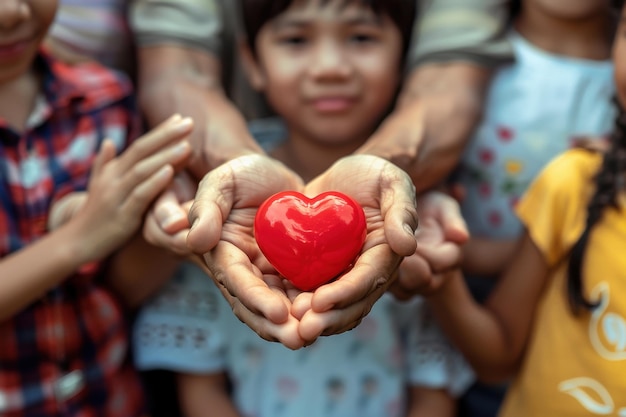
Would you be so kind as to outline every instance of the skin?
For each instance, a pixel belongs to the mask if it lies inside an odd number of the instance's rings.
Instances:
[[[614,26],[608,1],[578,0],[572,2],[552,0],[525,0],[522,4],[522,8],[514,24],[517,31],[530,42],[543,50],[563,56],[592,60],[609,60]],[[495,278],[504,271],[511,257],[515,255],[518,245],[517,239],[488,239],[474,236],[464,248],[464,258],[463,265],[465,273],[480,276]],[[576,146],[588,146],[581,143]]]
[[[243,222],[245,209],[250,212],[274,192],[301,188],[304,181],[290,169],[259,151],[247,132],[242,119],[234,117],[209,117],[214,108],[196,105],[194,119],[201,130],[194,151],[195,159],[205,161],[204,167],[211,170],[198,185],[198,195],[190,211],[189,186],[178,187],[163,194],[149,214],[143,233],[151,243],[169,248],[180,254],[193,252],[223,291],[238,317],[261,335],[294,348],[310,343],[320,334],[328,334],[354,327],[382,293],[381,288],[397,288],[405,294],[429,285],[433,275],[403,277],[395,273],[401,257],[415,253],[415,230],[417,226],[415,192],[427,189],[444,178],[457,162],[469,133],[479,118],[483,94],[490,72],[484,68],[460,62],[426,64],[413,70],[407,77],[402,87],[401,102],[379,128],[355,152],[356,157],[347,164],[333,165],[316,179],[318,189],[329,189],[341,178],[352,174],[345,169],[369,170],[368,187],[378,193],[372,200],[381,202],[379,217],[384,219],[384,231],[390,253],[374,258],[360,270],[358,286],[351,286],[351,280],[340,280],[343,284],[332,293],[316,293],[312,307],[318,313],[326,312],[325,319],[301,328],[305,340],[290,332],[297,327],[290,312],[290,304],[272,285],[260,279],[253,266],[255,250],[249,228]],[[173,103],[194,102],[228,106],[218,84],[220,67],[218,61],[208,55],[169,46],[140,48],[140,66],[145,82],[140,81],[140,93],[149,99],[142,100],[147,114],[161,114],[153,122],[174,109]],[[178,95],[178,99],[158,100],[158,91]],[[222,230],[237,229],[241,235],[238,242]],[[393,163],[373,162],[377,157]],[[258,180],[272,177],[272,182]],[[244,196],[243,189],[253,193]],[[455,221],[446,230],[461,222]],[[221,106],[214,111],[222,114]]]
[[[0,285],[0,321],[8,319],[64,280],[84,264],[107,257],[127,244],[127,249],[148,255],[144,239],[130,240],[140,228],[143,216],[156,196],[164,190],[174,175],[174,166],[184,163],[192,150],[184,138],[192,128],[191,120],[176,117],[135,143],[120,156],[116,156],[113,143],[106,140],[94,162],[93,173],[90,179],[88,196],[69,195],[59,209],[51,208],[51,233],[31,245],[0,260],[0,273],[4,278]],[[4,0],[0,4],[0,113],[5,121],[18,131],[23,129],[40,89],[39,75],[31,65],[55,15],[58,2],[49,0]],[[123,277],[125,263],[114,257],[111,272]],[[23,98],[16,103],[15,96]],[[113,287],[120,283],[112,282]]]
[[[299,291],[281,278],[263,256],[252,236],[253,221],[257,206],[264,200],[257,190],[270,183],[279,191],[282,184],[263,171],[249,172],[245,166],[255,166],[255,157],[239,158],[210,172],[200,184],[190,212],[193,217],[195,210],[214,211],[215,224],[195,224],[187,239],[205,239],[203,248],[208,248],[217,240],[215,248],[204,255],[205,264],[238,318],[269,330],[258,334],[267,340],[277,340],[294,349],[310,344],[320,336],[341,333],[354,327],[370,310],[375,300],[389,288],[395,277],[384,275],[386,270],[395,269],[401,261],[395,250],[419,259],[412,227],[407,231],[402,224],[393,224],[393,219],[405,215],[395,212],[414,201],[402,201],[404,189],[412,187],[410,177],[394,165],[383,159],[369,155],[351,155],[365,142],[395,98],[402,67],[402,36],[390,18],[377,16],[368,8],[332,1],[323,7],[316,1],[296,3],[260,29],[254,53],[244,47],[242,52],[251,84],[265,95],[269,103],[288,125],[290,138],[270,154],[279,163],[296,171],[308,184],[299,184],[298,190],[311,197],[328,190],[343,192],[355,198],[364,209],[368,233],[362,252],[350,272],[312,292]],[[223,406],[224,414],[233,413],[226,389],[214,383],[218,375],[203,376],[180,375],[186,388],[179,392],[191,416],[198,410]],[[454,400],[444,392],[416,387],[412,392],[420,398],[413,405],[413,415],[446,406],[446,410],[453,410]],[[245,305],[256,305],[264,318],[277,313],[267,301],[270,296],[279,300],[289,315],[283,323],[255,324],[258,314],[250,315]],[[217,206],[199,206],[217,201],[223,184],[238,183],[234,198],[239,207]],[[229,274],[237,277],[241,287],[233,287],[218,270],[210,268],[217,263],[227,265]],[[437,213],[438,201],[433,197],[425,206]],[[390,242],[403,242],[407,245],[392,248]],[[233,294],[250,294],[252,298],[232,297]],[[229,212],[229,217],[223,225],[218,222]],[[390,263],[380,270],[381,261]],[[229,176],[238,176],[236,181],[228,180]],[[428,241],[419,236],[425,247]],[[373,283],[370,276],[379,276]]]
[[[516,254],[508,268],[500,278],[497,285],[484,306],[476,303],[467,288],[459,270],[452,271],[446,283],[429,299],[438,318],[451,339],[462,351],[481,379],[488,382],[495,382],[507,379],[514,375],[523,364],[525,350],[533,329],[533,320],[538,302],[544,290],[550,271],[546,260],[529,235],[525,232],[519,242]],[[613,47],[613,60],[615,64],[615,81],[620,105],[626,105],[626,51],[625,22],[626,14],[624,8]]]

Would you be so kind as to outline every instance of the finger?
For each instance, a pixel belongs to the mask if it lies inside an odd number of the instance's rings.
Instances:
[[[234,179],[232,171],[227,166],[220,166],[204,177],[200,183],[193,203],[189,211],[189,222],[192,226],[187,241],[189,248],[196,253],[206,253],[213,249],[218,243],[221,236],[223,224],[231,211],[234,203],[233,187]]]
[[[299,321],[290,315],[285,322],[278,324],[268,320],[264,317],[254,313],[248,309],[240,300],[230,294],[227,290],[223,290],[223,294],[229,302],[235,316],[249,327],[263,339],[272,342],[278,342],[282,344],[286,347],[293,350],[299,349],[305,345],[305,340],[301,338],[298,331],[299,325]]]
[[[260,271],[256,270],[247,256],[238,247],[226,242],[220,242],[214,249],[204,255],[205,262],[214,280],[226,290],[231,296],[236,297],[246,309],[257,315],[261,315],[271,322],[278,324],[286,323],[290,315],[289,309],[285,304],[284,299],[276,294],[262,278]]]
[[[156,200],[150,213],[151,218],[153,219],[160,229],[167,233],[174,233],[190,227],[188,220],[188,213],[185,209],[185,206],[179,202],[178,198],[173,189],[167,189]]]
[[[133,215],[140,219],[146,213],[150,205],[171,181],[174,175],[174,170],[172,166],[166,165],[153,174],[148,178],[132,189],[130,193],[122,205],[124,210],[128,210]]]
[[[450,241],[460,244],[465,243],[469,237],[469,232],[458,203],[454,198],[445,194],[437,192],[432,192],[423,196],[423,200],[421,200],[421,212],[423,218],[431,218],[437,221],[444,232],[444,239]]]
[[[417,253],[427,260],[431,270],[435,273],[443,273],[459,266],[462,255],[462,248],[456,244],[446,242],[436,246],[424,245],[418,246]]]
[[[113,141],[109,139],[105,139],[102,143],[100,149],[97,154],[94,160],[92,167],[92,173],[90,178],[94,179],[101,175],[107,163],[114,159],[116,154],[116,149]]]
[[[440,222],[444,231],[445,240],[461,244],[465,243],[469,238],[470,235],[465,221],[461,213],[459,205],[454,200],[448,200],[446,207],[441,211]]]
[[[357,260],[353,268],[334,282],[321,286],[314,292],[311,302],[311,308],[318,313],[334,309],[340,309],[360,301],[381,289],[386,290],[391,283],[391,278],[402,259],[392,252],[387,245],[378,245],[365,251]]]
[[[307,311],[311,310],[311,304],[313,293],[309,292],[298,292],[298,294],[294,297],[289,296],[292,301],[291,311],[291,315],[295,317],[296,319],[301,320],[304,315]]]
[[[171,233],[161,228],[155,217],[154,213],[151,210],[146,217],[143,228],[143,235],[147,242],[155,246],[164,248],[178,255],[187,257],[192,254],[189,250],[186,244],[186,240],[188,229],[183,229],[177,232]]]
[[[418,226],[418,219],[415,195],[415,189],[413,185],[407,177],[401,177],[390,181],[388,187],[383,186],[381,202],[381,213],[384,217],[384,227],[386,239],[393,251],[402,256],[408,256],[415,252],[416,244],[414,232]]]
[[[429,291],[431,284],[432,286],[433,276],[430,266],[426,260],[417,254],[404,258],[399,268],[398,277],[389,290],[400,299],[407,299],[419,294]]]
[[[190,143],[183,141],[167,147],[158,151],[154,154],[149,156],[142,160],[138,161],[129,169],[120,171],[122,176],[122,188],[131,189],[157,172],[167,165],[173,166],[188,157],[191,151]],[[122,163],[118,168],[122,169]]]
[[[130,170],[140,161],[156,153],[163,148],[170,146],[188,136],[193,127],[193,121],[189,118],[182,118],[178,115],[175,115],[136,140],[128,148],[120,157],[120,168],[122,173]]]
[[[313,310],[306,312],[300,321],[299,333],[301,338],[305,340],[308,345],[321,336],[327,336],[339,334],[354,329],[370,311],[374,303],[386,291],[380,287],[370,298],[364,299],[357,303],[348,306],[342,309],[335,309],[324,312],[316,312]]]

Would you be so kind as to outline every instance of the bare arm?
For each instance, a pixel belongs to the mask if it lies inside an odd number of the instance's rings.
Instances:
[[[463,260],[462,265],[463,271],[467,274],[486,277],[496,277],[502,274],[513,257],[517,248],[519,241],[515,239],[498,239],[476,238],[472,238],[463,246]]]
[[[153,126],[175,113],[191,117],[194,121],[194,130],[191,138],[194,154],[191,163],[191,171],[198,180],[211,169],[236,157],[252,153],[264,153],[249,133],[243,116],[226,95],[221,85],[221,65],[219,59],[209,51],[185,47],[177,44],[162,44],[139,48],[138,55],[140,105],[149,125]]]
[[[116,157],[114,143],[105,141],[94,162],[88,190],[88,196],[83,202],[81,208],[56,229],[40,240],[7,257],[0,261],[0,321],[12,316],[79,269],[80,265],[106,258],[127,241],[140,228],[142,217],[150,203],[171,180],[174,172],[173,166],[185,160],[189,153],[189,144],[183,140],[191,127],[191,122],[173,118],[161,127],[134,142],[122,155]]]
[[[469,63],[459,61],[446,63],[428,63],[414,69],[408,76],[401,93],[397,107],[368,141],[357,152],[377,155],[394,163],[409,173],[414,182],[418,193],[439,184],[452,170],[456,165],[473,129],[481,117],[484,96],[491,74],[490,69]]]
[[[415,386],[410,388],[410,399],[407,417],[452,417],[456,416],[457,400],[449,394],[446,390]]]
[[[442,326],[450,338],[460,349],[482,380],[492,382],[504,380],[517,370],[523,358],[523,354],[530,334],[536,306],[544,287],[548,273],[548,266],[540,252],[529,237],[525,234],[516,257],[492,293],[484,306],[477,303],[469,292],[459,271],[444,284],[441,291],[429,298],[435,312]]]
[[[140,307],[141,303],[153,294],[172,277],[181,260],[181,259],[170,251],[151,245],[145,241],[142,234],[137,234],[121,249],[109,261],[106,277],[109,287],[117,294],[127,307],[132,309]]]
[[[217,374],[203,375],[181,374],[177,375],[178,395],[183,415],[187,417],[236,417],[240,416],[235,407],[227,390],[226,377],[224,373],[215,373]]]

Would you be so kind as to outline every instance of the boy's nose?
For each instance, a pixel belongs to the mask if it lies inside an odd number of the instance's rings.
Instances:
[[[344,52],[341,45],[338,45],[333,42],[323,42],[316,47],[312,62],[310,64],[310,71],[313,76],[317,78],[345,78],[350,76],[351,72],[351,66],[348,58]]]
[[[27,2],[23,0],[0,0],[0,30],[9,30],[28,18],[30,15],[30,8]]]

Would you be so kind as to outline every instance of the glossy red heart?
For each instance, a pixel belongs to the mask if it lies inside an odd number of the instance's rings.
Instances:
[[[336,192],[325,192],[311,199],[300,193],[292,191],[276,193],[261,205],[255,217],[254,228],[255,237],[261,251],[278,272],[300,290],[310,291],[338,276],[350,266],[360,252],[366,236],[366,224],[364,212],[360,205],[346,195]]]

